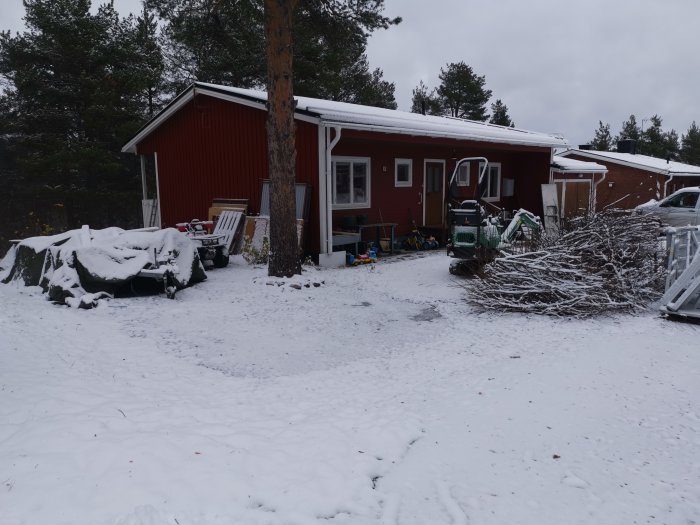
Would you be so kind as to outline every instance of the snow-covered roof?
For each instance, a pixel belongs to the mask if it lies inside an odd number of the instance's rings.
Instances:
[[[575,149],[570,149],[558,155],[564,156],[575,155],[584,157],[603,162],[610,162],[669,176],[673,175],[678,176],[700,176],[700,166],[696,166],[679,162],[637,154],[613,152]]]
[[[342,102],[338,102],[306,97],[295,97],[297,118],[312,118],[321,123],[332,126],[336,125],[346,129],[353,129],[420,136],[450,138],[454,139],[549,148],[564,147],[568,145],[567,141],[561,137],[551,134],[506,127],[482,122],[446,117],[432,116]],[[267,92],[197,82],[179,96],[150,122],[140,130],[136,136],[123,147],[122,151],[135,152],[137,144],[154,130],[176,110],[198,93],[213,96],[266,109]]]
[[[608,169],[604,165],[593,162],[587,162],[560,156],[561,155],[555,155],[551,165],[556,171],[576,173],[607,173]]]

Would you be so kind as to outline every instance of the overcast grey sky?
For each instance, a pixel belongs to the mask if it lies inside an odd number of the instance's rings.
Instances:
[[[615,134],[622,122],[633,112],[640,121],[658,113],[664,120],[664,128],[684,133],[693,120],[700,122],[700,0],[588,0],[584,2],[568,0],[385,0],[386,15],[404,18],[399,26],[375,34],[371,39],[368,51],[371,66],[383,69],[385,79],[395,82],[399,109],[410,110],[411,91],[421,79],[431,87],[438,85],[439,69],[448,62],[465,61],[480,75],[485,75],[487,87],[506,104],[518,127],[561,134],[574,145],[590,140],[599,120],[610,123]],[[22,29],[22,0],[0,0],[0,29]],[[115,6],[123,14],[140,9],[140,0],[115,0]]]

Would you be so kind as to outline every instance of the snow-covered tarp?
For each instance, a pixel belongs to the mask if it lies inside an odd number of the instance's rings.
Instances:
[[[195,247],[189,238],[172,228],[156,231],[123,230],[115,227],[97,230],[84,227],[57,235],[34,237],[23,240],[12,247],[0,262],[0,282],[5,283],[21,281],[28,286],[40,286],[50,300],[71,306],[92,307],[97,299],[112,296],[138,276],[142,270],[158,266],[167,271],[173,286],[179,289],[207,278]]]

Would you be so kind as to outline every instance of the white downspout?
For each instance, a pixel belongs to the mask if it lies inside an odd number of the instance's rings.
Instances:
[[[325,184],[326,188],[326,200],[325,204],[326,214],[326,223],[325,227],[326,239],[326,244],[324,253],[330,254],[333,250],[332,235],[333,228],[332,205],[332,151],[339,141],[341,137],[342,128],[336,125],[334,128],[336,134],[332,141],[330,141],[330,128],[325,128],[326,132],[326,143],[325,154],[326,168],[325,170],[326,180]]]
[[[327,198],[326,187],[326,164],[325,160],[326,150],[326,128],[323,123],[319,122],[318,129],[318,166],[319,188],[318,192],[319,208],[319,250],[320,254],[328,253],[326,244],[327,240],[327,207],[326,202]]]
[[[600,180],[594,184],[593,197],[592,212],[594,213],[596,212],[597,204],[597,189],[599,185],[600,184],[606,179],[607,173],[608,172],[605,172]],[[595,178],[593,175],[593,179]]]
[[[158,222],[157,226],[162,229],[162,220],[160,202],[161,202],[160,195],[159,167],[158,164],[158,156],[157,152],[154,152],[155,171],[156,185],[156,201],[155,205],[157,206],[157,218]],[[149,226],[154,226],[153,224]]]
[[[670,175],[667,181],[665,182],[664,187],[664,193],[663,198],[664,198],[668,195],[667,191],[669,183],[673,180],[674,176],[675,175],[671,174]]]

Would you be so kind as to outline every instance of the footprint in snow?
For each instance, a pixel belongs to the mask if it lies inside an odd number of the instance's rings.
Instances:
[[[562,483],[566,485],[571,487],[583,489],[588,487],[589,483],[582,479],[570,473],[567,473],[562,480]]]

